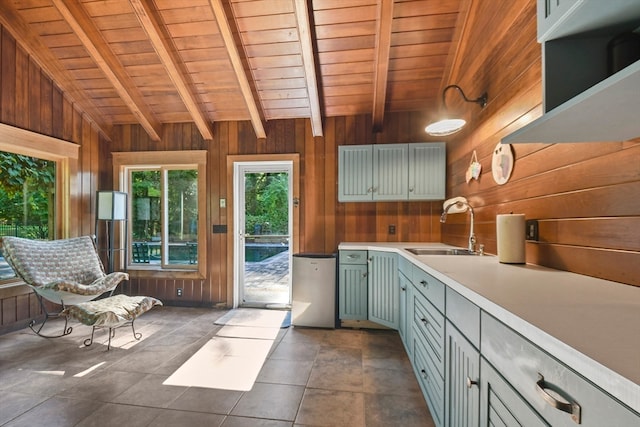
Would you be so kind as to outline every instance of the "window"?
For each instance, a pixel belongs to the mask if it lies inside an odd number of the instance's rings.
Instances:
[[[206,240],[204,230],[206,218],[199,212],[204,211],[206,151],[186,152],[156,152],[114,153],[114,167],[118,175],[122,180],[119,184],[120,189],[129,193],[130,225],[130,241],[128,268],[136,270],[192,270],[203,272],[203,257]]]
[[[36,239],[52,239],[66,237],[68,233],[70,167],[75,171],[78,155],[78,145],[5,125],[0,125],[0,236],[8,235]],[[16,282],[16,276],[0,253],[0,285]]]

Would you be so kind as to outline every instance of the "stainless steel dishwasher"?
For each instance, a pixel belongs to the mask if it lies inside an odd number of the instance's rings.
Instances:
[[[299,326],[329,328],[336,328],[336,254],[299,253],[293,255],[292,290],[292,326]]]

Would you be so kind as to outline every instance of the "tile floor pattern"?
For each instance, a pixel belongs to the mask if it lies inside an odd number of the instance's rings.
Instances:
[[[434,426],[398,334],[392,331],[334,330],[295,328],[282,329],[276,340],[252,390],[243,392],[191,387],[163,386],[162,382],[214,335],[219,328],[213,322],[227,311],[195,308],[157,307],[136,321],[136,330],[145,334],[142,341],[105,351],[106,347],[95,342],[90,348],[81,345],[91,329],[74,322],[74,332],[65,338],[43,339],[26,329],[0,336],[0,426],[98,426],[102,427],[117,426],[220,426],[224,427],[285,426]],[[117,330],[116,341],[132,343],[130,328]],[[106,339],[106,332],[100,332],[96,339]]]

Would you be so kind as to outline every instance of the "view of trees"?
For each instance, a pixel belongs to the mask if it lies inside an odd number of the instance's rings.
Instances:
[[[19,234],[24,237],[44,239],[51,238],[54,229],[55,187],[56,162],[0,151],[0,225],[4,229],[3,234]],[[14,231],[9,233],[8,226],[12,226]]]
[[[289,186],[287,173],[282,172],[278,173],[253,173],[245,175],[245,209],[246,213],[245,222],[246,229],[249,234],[288,234],[288,196]]]

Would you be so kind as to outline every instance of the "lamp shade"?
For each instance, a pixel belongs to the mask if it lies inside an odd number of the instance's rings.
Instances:
[[[431,124],[426,127],[425,130],[429,135],[436,136],[445,136],[450,135],[457,132],[462,129],[466,123],[466,121],[462,119],[445,119]]]
[[[127,220],[127,193],[116,191],[97,191],[97,219],[102,220]]]

